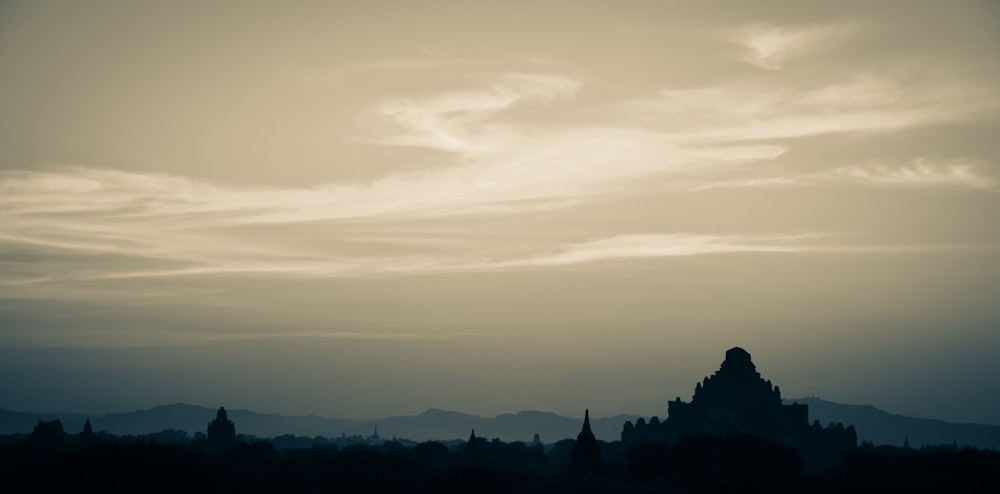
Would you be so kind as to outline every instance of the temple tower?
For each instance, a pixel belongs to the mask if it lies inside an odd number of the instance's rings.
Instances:
[[[207,439],[210,444],[216,446],[222,446],[231,444],[236,442],[236,438],[235,425],[233,421],[229,419],[226,411],[224,407],[220,407],[214,420],[209,423],[207,431]]]
[[[600,469],[600,452],[598,443],[592,431],[589,419],[589,409],[586,409],[584,423],[581,431],[578,435],[573,447],[571,455],[571,469],[573,473],[592,477],[597,476]]]

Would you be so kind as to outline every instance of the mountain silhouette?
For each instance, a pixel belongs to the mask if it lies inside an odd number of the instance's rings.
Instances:
[[[355,434],[368,436],[376,424],[383,436],[390,435],[416,440],[443,440],[467,437],[468,431],[475,429],[479,437],[491,439],[499,438],[505,441],[531,442],[537,433],[541,441],[547,443],[575,437],[579,431],[582,418],[567,417],[548,412],[536,411],[525,411],[501,414],[492,418],[436,409],[430,409],[418,415],[390,417],[366,422],[345,431],[348,435]],[[596,437],[607,440],[615,440],[622,421],[636,418],[623,414],[615,416],[590,420]]]
[[[869,441],[876,445],[889,445],[902,446],[907,437],[913,446],[951,444],[981,448],[1000,448],[1000,426],[976,424],[953,423],[940,420],[910,417],[890,413],[868,405],[855,405],[835,403],[814,397],[786,399],[786,403],[795,402],[809,406],[810,420],[819,420],[823,425],[833,421],[853,424],[858,432],[858,441]]]
[[[368,436],[376,423],[382,436],[395,435],[419,441],[430,440],[465,439],[473,428],[484,437],[529,442],[537,432],[545,444],[575,437],[579,432],[582,418],[573,418],[542,411],[526,411],[502,414],[492,418],[432,408],[414,416],[398,416],[374,420],[326,418],[314,415],[298,416],[259,413],[247,410],[226,408],[229,415],[238,425],[238,433],[261,437],[273,437],[286,434],[311,437],[318,436],[336,437],[342,434]],[[867,405],[853,405],[837,403],[814,397],[783,400],[787,403],[795,402],[809,405],[809,421],[818,420],[825,425],[831,422],[854,424],[857,429],[859,442],[870,441],[877,445],[888,444],[900,446],[906,436],[916,448],[923,444],[949,444],[1000,449],[1000,425],[966,424],[898,415]],[[205,425],[215,417],[218,409],[186,404],[172,404],[124,413],[96,414],[23,412],[0,408],[0,434],[30,433],[39,420],[47,421],[60,420],[66,431],[80,431],[89,416],[94,431],[123,435],[137,435],[154,433],[169,429],[182,430],[192,434],[205,431]],[[622,415],[590,419],[593,431],[598,440],[617,441],[623,421],[636,420],[638,415]]]
[[[77,431],[82,429],[88,417],[92,418],[97,416],[75,413],[58,413],[24,412],[12,411],[4,408],[0,408],[0,434],[30,433],[38,421],[51,422],[49,421],[59,420],[67,430]]]
[[[528,411],[502,414],[492,418],[432,408],[413,416],[396,416],[372,420],[326,418],[314,415],[298,416],[259,413],[247,410],[227,408],[228,417],[238,424],[239,434],[261,437],[272,437],[288,434],[303,436],[322,436],[333,437],[345,435],[369,436],[377,426],[381,435],[387,437],[395,436],[420,441],[466,438],[470,429],[477,429],[482,437],[529,442],[538,434],[543,442],[550,443],[577,436],[582,419],[562,416],[550,412]],[[120,435],[135,435],[148,434],[170,429],[185,431],[191,434],[205,431],[206,424],[215,418],[218,409],[178,403],[129,412],[89,416],[94,430]],[[29,433],[39,420],[61,420],[67,430],[81,430],[88,416],[80,414],[17,412],[0,409],[0,434]],[[623,420],[635,420],[635,415],[620,415],[591,419],[594,432],[599,439],[615,440]]]
[[[96,415],[20,412],[0,409],[0,434],[22,433],[29,432],[38,420],[60,420],[68,430],[80,430],[89,416],[94,430],[119,435],[137,435],[153,433],[170,429],[185,431],[191,434],[205,431],[206,424],[216,416],[217,408],[178,403],[170,405],[163,405],[144,410]],[[324,418],[315,415],[303,416],[293,416],[274,414],[265,414],[242,409],[227,409],[229,416],[240,425],[240,433],[264,437],[288,434],[307,436],[324,435],[340,435],[342,431],[369,422],[362,420]]]

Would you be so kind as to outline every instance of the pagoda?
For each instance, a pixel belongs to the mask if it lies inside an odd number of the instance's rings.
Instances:
[[[626,422],[620,437],[624,443],[662,442],[675,443],[685,436],[708,434],[720,435],[741,434],[762,437],[801,451],[820,449],[831,451],[844,451],[856,447],[857,436],[853,425],[845,428],[841,423],[824,429],[817,421],[810,425],[808,421],[808,404],[783,404],[779,387],[762,378],[745,349],[734,347],[727,351],[719,370],[696,385],[691,402],[684,402],[678,397],[668,403],[668,417],[661,422],[654,416],[648,423],[640,418],[636,423]]]
[[[223,446],[232,444],[236,442],[236,438],[235,425],[233,421],[229,419],[226,411],[224,407],[220,407],[218,411],[215,419],[208,424],[207,435],[207,440],[209,444],[217,446]]]
[[[592,431],[589,419],[589,408],[585,412],[585,417],[581,432],[578,435],[572,449],[571,456],[571,469],[573,473],[591,477],[597,476],[600,468],[600,452],[598,443],[595,436]]]

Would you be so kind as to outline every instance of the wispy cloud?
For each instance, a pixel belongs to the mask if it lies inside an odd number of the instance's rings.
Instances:
[[[750,81],[740,81],[731,85],[680,89],[663,89],[655,97],[632,100],[619,105],[618,113],[627,118],[640,121],[677,141],[723,142],[744,140],[781,139],[839,133],[899,130],[924,125],[948,122],[989,114],[1000,107],[1000,98],[992,88],[958,81],[942,81],[910,83],[889,76],[869,74],[856,76],[850,81],[786,87]]]
[[[170,230],[243,224],[362,219],[380,217],[429,217],[504,212],[529,211],[607,192],[627,181],[651,174],[730,163],[772,159],[784,152],[780,146],[760,145],[690,148],[679,148],[655,133],[624,129],[600,129],[585,131],[568,131],[522,141],[523,152],[476,155],[482,159],[457,167],[389,177],[367,184],[332,183],[300,188],[226,186],[172,175],[141,173],[73,166],[49,171],[0,171],[0,217],[7,218],[7,233],[14,224],[64,223],[69,231],[82,232],[97,225],[151,228],[155,222]]]
[[[822,174],[819,178],[828,180],[877,186],[915,186],[919,187],[936,186],[959,186],[993,191],[997,191],[998,180],[984,173],[985,167],[980,161],[968,159],[960,159],[948,161],[937,161],[924,158],[918,158],[908,165],[894,167],[882,165],[854,166],[838,168]]]
[[[344,251],[358,225],[477,214],[508,215],[561,207],[641,185],[642,178],[675,170],[773,158],[783,150],[774,146],[738,146],[723,148],[679,149],[652,133],[608,129],[590,132],[575,131],[555,136],[518,156],[485,155],[463,167],[388,178],[369,184],[327,184],[304,188],[245,187],[223,186],[170,175],[129,173],[113,170],[71,167],[46,172],[0,171],[0,250],[27,259],[5,268],[5,281],[68,279],[109,279],[237,273],[293,273],[312,276],[345,276],[375,272],[412,272],[446,268],[470,269],[487,267],[450,257],[406,253],[406,235],[397,243],[404,249],[385,256],[360,256]],[[286,229],[278,236],[270,232],[277,227]]]
[[[713,182],[694,187],[694,191],[715,189],[833,185],[837,184],[876,187],[910,187],[914,188],[935,187],[962,187],[997,192],[1000,184],[997,179],[987,174],[985,165],[980,161],[966,158],[950,160],[933,160],[925,158],[917,158],[909,164],[893,166],[882,164],[857,165],[840,167],[807,174],[784,176],[775,176]]]
[[[382,102],[376,110],[409,130],[408,134],[379,140],[385,144],[419,146],[458,152],[484,151],[486,146],[498,146],[500,142],[473,135],[471,125],[512,106],[529,102],[550,102],[557,99],[573,97],[580,85],[575,80],[559,76],[514,73],[498,75],[485,89],[447,93],[423,99],[393,99]]]
[[[626,234],[570,245],[555,253],[527,258],[494,263],[485,265],[493,267],[547,266],[577,264],[614,259],[668,257],[741,252],[792,252],[805,249],[801,245],[797,246],[795,242],[804,236],[722,236],[687,234]]]
[[[838,41],[854,33],[857,28],[852,24],[843,23],[791,28],[761,24],[750,26],[737,38],[737,42],[745,48],[747,52],[743,61],[767,70],[780,70],[788,63],[796,59],[832,46]]]
[[[388,274],[493,271],[521,268],[572,265],[619,259],[672,257],[744,252],[791,252],[815,250],[814,246],[804,244],[803,240],[814,239],[818,235],[725,236],[681,233],[669,234],[626,234],[564,245],[536,255],[492,259],[444,258],[409,256],[344,256],[315,254],[309,258],[281,258],[264,252],[239,254],[227,256],[208,250],[201,252],[188,248],[185,253],[190,258],[173,266],[144,262],[128,264],[114,258],[86,269],[63,269],[38,278],[26,278],[12,271],[0,279],[0,284],[17,285],[58,281],[84,281],[190,277],[224,275],[255,275],[330,278],[354,277],[378,274]],[[64,252],[63,259],[78,261],[84,258],[75,245],[60,245]],[[0,236],[0,251],[16,244],[23,239]],[[36,269],[57,268],[42,258]],[[218,242],[225,239],[212,238],[207,240]]]
[[[48,249],[56,257],[96,254],[147,259],[150,265],[119,270],[92,263],[72,276],[97,277],[167,276],[246,272],[311,272],[333,276],[362,271],[424,269],[427,265],[453,264],[456,259],[425,259],[411,253],[389,258],[364,258],[335,252],[344,248],[344,228],[361,223],[417,220],[470,215],[510,215],[570,206],[643,187],[645,178],[778,157],[785,149],[774,144],[710,145],[678,143],[663,134],[634,127],[560,125],[539,129],[495,119],[498,114],[519,104],[544,104],[573,95],[580,84],[564,77],[529,74],[500,74],[498,81],[478,90],[440,93],[421,99],[389,100],[375,108],[405,131],[379,142],[423,146],[455,152],[453,159],[437,167],[387,177],[368,183],[323,183],[308,187],[258,187],[217,184],[180,176],[72,166],[43,171],[0,171],[0,240],[8,245]],[[261,235],[273,226],[328,222],[321,231],[299,226],[296,234],[311,239],[310,246]],[[44,279],[59,269],[34,269],[22,263],[20,279]]]
[[[75,166],[39,171],[0,170],[0,249],[4,283],[32,283],[64,279],[115,279],[247,273],[331,277],[450,270],[491,270],[586,263],[607,259],[679,256],[729,252],[792,252],[806,246],[777,237],[741,237],[661,233],[614,235],[604,225],[590,232],[595,240],[573,243],[577,231],[523,245],[516,255],[462,237],[416,246],[407,235],[384,234],[377,243],[356,239],[366,225],[477,217],[527,218],[531,213],[570,208],[601,200],[692,190],[819,184],[961,186],[995,190],[998,184],[973,161],[917,161],[909,165],[846,167],[826,171],[719,180],[737,165],[775,160],[789,148],[781,139],[838,132],[883,131],[966,117],[997,107],[997,96],[985,89],[959,83],[906,84],[887,76],[858,76],[846,82],[800,87],[737,82],[721,86],[663,90],[652,96],[608,104],[587,112],[570,109],[584,88],[579,80],[552,74],[498,73],[477,75],[472,88],[381,100],[369,110],[385,124],[369,142],[446,151],[434,166],[388,176],[366,183],[326,182],[304,187],[235,186],[172,175]],[[526,112],[544,110],[544,119],[522,118]],[[377,248],[359,253],[358,242]]]

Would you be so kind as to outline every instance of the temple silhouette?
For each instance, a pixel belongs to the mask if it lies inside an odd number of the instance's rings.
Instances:
[[[97,436],[93,429],[88,416],[81,432],[80,432],[78,436],[80,440],[85,443],[92,443],[97,440]]]
[[[215,419],[208,424],[207,433],[207,441],[210,446],[227,446],[236,443],[236,435],[234,421],[230,420],[224,407],[220,407],[218,411]]]
[[[751,355],[742,348],[735,347],[727,351],[719,370],[696,385],[692,401],[684,402],[679,397],[668,403],[668,416],[662,422],[655,416],[647,422],[640,417],[634,425],[631,421],[625,422],[621,435],[622,442],[631,445],[652,442],[675,443],[688,436],[711,434],[716,435],[742,434],[762,437],[798,450],[805,456],[835,457],[856,448],[857,436],[854,426],[844,427],[842,423],[824,427],[816,420],[810,425],[808,421],[808,405],[802,404],[785,405],[782,401],[779,387],[762,378],[751,359]]]
[[[589,419],[589,409],[586,409],[583,426],[575,441],[571,451],[571,469],[573,473],[591,477],[599,475],[600,467],[600,458],[601,458],[599,446],[595,436],[592,431]]]
[[[779,389],[761,377],[745,349],[731,348],[719,370],[696,385],[692,401],[670,400],[666,420],[654,418],[625,423],[621,441],[606,442],[596,439],[587,409],[577,437],[543,445],[537,433],[531,443],[482,438],[471,429],[468,441],[457,440],[417,442],[396,438],[386,442],[373,425],[372,435],[332,438],[285,435],[260,440],[250,435],[239,436],[225,408],[220,407],[206,430],[189,439],[185,431],[168,430],[139,436],[96,433],[88,418],[79,434],[66,434],[60,420],[39,420],[30,434],[0,434],[0,460],[7,483],[16,491],[49,492],[79,491],[81,486],[96,486],[100,492],[274,492],[539,493],[685,492],[691,493],[981,492],[997,485],[1000,451],[959,448],[958,443],[913,447],[907,435],[902,447],[867,443],[857,447],[854,427],[808,423],[808,406],[783,403]]]

